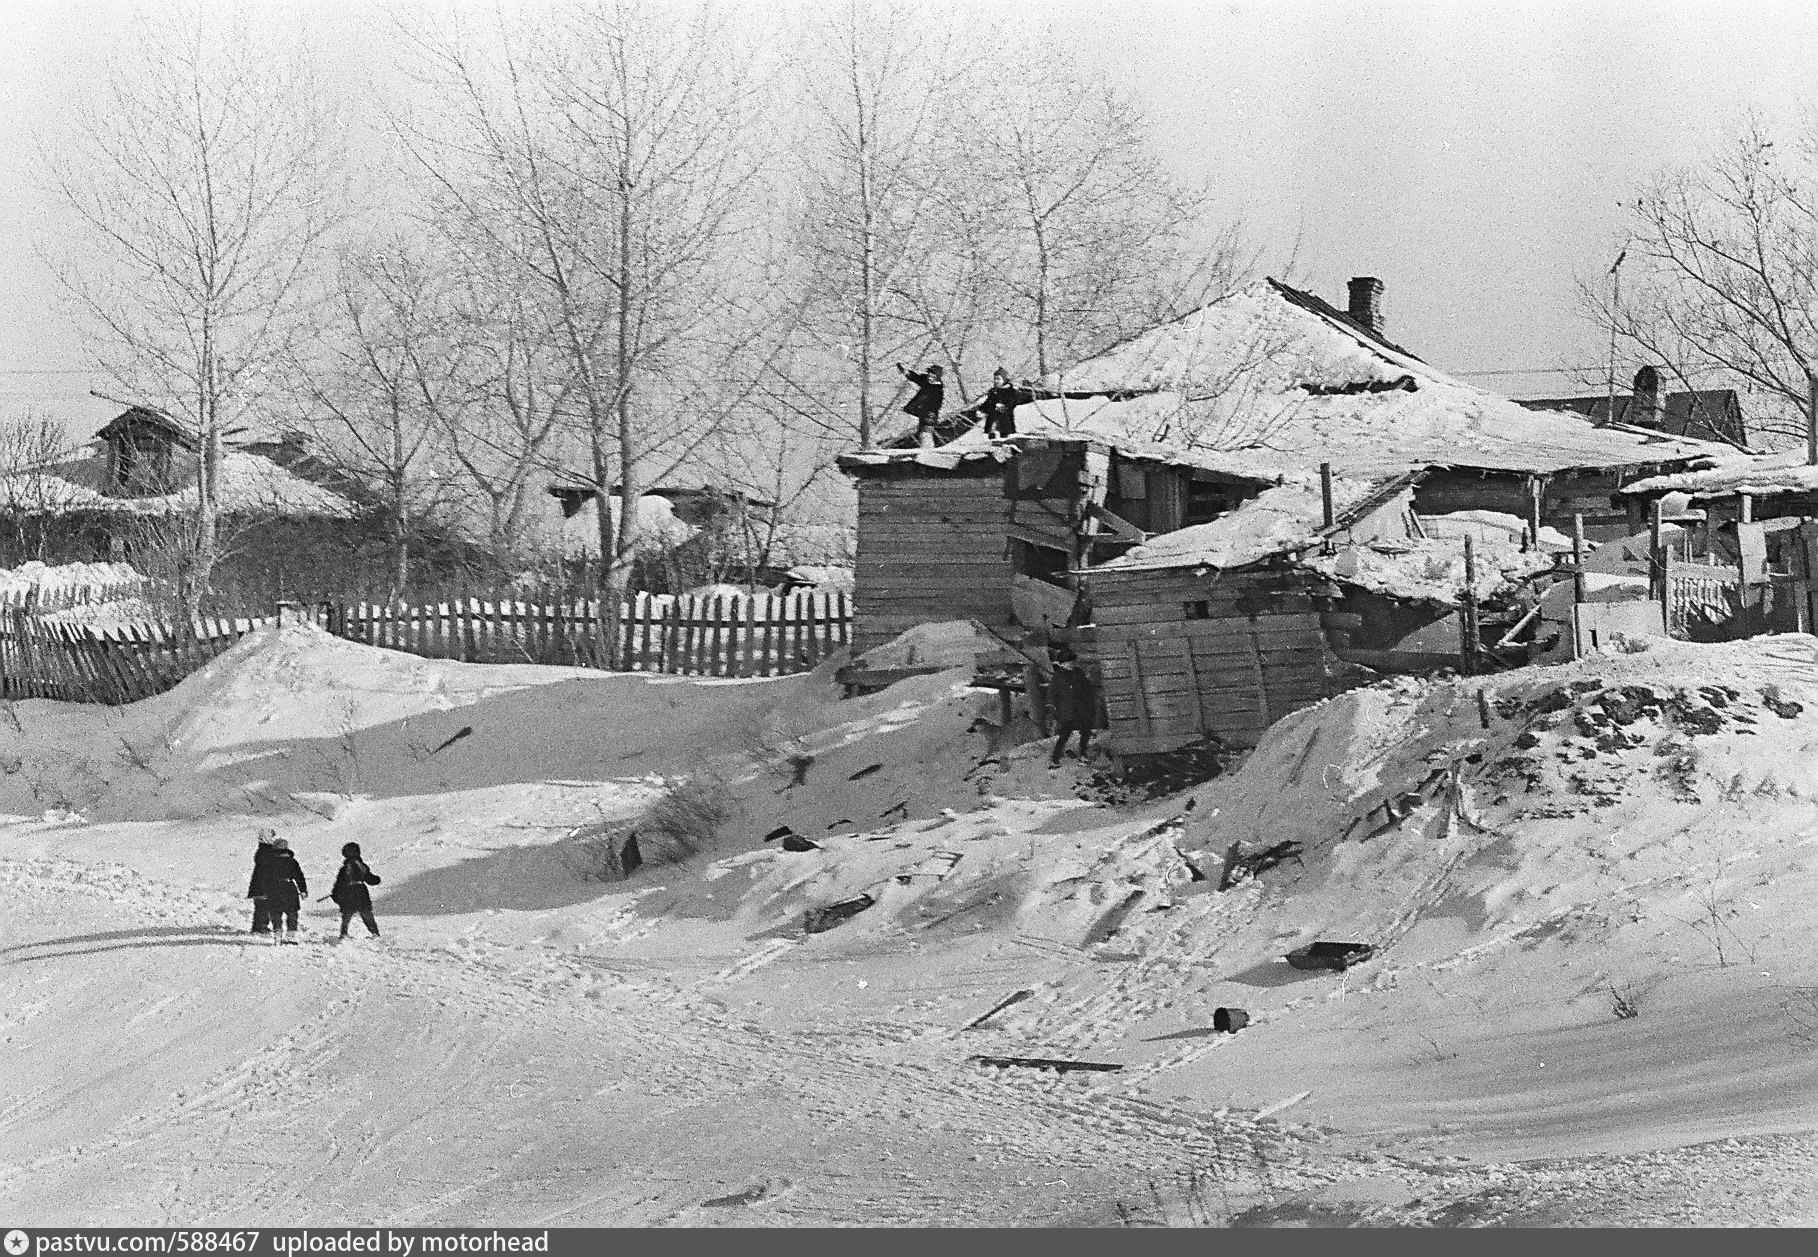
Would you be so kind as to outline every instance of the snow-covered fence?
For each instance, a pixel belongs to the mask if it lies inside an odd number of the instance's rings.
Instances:
[[[700,597],[640,594],[623,606],[618,625],[620,656],[624,670],[724,677],[774,676],[810,670],[824,657],[850,645],[852,614],[850,596],[843,592],[803,592],[786,596]],[[603,668],[609,655],[599,601],[565,601],[550,595],[460,593],[451,597],[398,603],[337,602],[324,605],[325,627],[337,636],[426,657],[489,663],[530,663]]]
[[[118,705],[146,698],[169,689],[231,647],[242,636],[271,622],[268,618],[230,615],[206,615],[189,624],[170,622],[91,623],[73,619],[32,615],[16,607],[0,613],[0,697],[7,699],[42,698]]]

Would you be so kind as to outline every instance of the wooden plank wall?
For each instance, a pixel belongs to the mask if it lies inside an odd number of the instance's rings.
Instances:
[[[856,654],[886,642],[917,624],[971,618],[995,628],[1010,623],[1011,568],[1005,553],[1006,508],[1003,471],[993,462],[988,471],[901,477],[864,476],[858,480],[858,526],[853,647]]]
[[[1125,754],[1171,750],[1212,734],[1238,745],[1253,745],[1268,726],[1292,711],[1326,698],[1334,690],[1328,668],[1329,652],[1305,574],[1258,568],[1197,576],[1187,569],[1132,573],[1103,572],[1088,578],[1096,623],[1080,637],[1082,651],[1100,666],[1110,724],[1108,747]],[[1188,619],[1187,604],[1204,601],[1207,617]]]
[[[1587,538],[1596,542],[1631,535],[1635,530],[1626,508],[1610,501],[1620,484],[1617,472],[1560,473],[1546,478],[1541,505],[1542,523],[1570,536],[1575,513],[1583,515]],[[1437,515],[1466,510],[1494,510],[1526,520],[1530,508],[1524,473],[1481,473],[1473,470],[1430,470],[1414,491],[1415,510],[1422,515]]]

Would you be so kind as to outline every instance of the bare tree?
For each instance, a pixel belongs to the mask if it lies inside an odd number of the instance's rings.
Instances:
[[[1151,147],[1148,123],[1133,101],[1106,83],[1082,86],[1085,75],[1051,56],[1002,66],[994,74],[999,90],[980,96],[969,112],[969,153],[977,173],[972,183],[992,193],[967,200],[997,207],[991,246],[992,295],[1038,375],[1045,375],[1140,330],[1176,317],[1230,290],[1243,270],[1234,226],[1212,233],[1206,224],[1207,198],[1171,179]]]
[[[317,352],[298,365],[305,422],[323,434],[338,464],[378,496],[385,516],[391,596],[401,597],[410,580],[412,531],[443,505],[442,456],[447,432],[459,429],[477,394],[472,358],[449,280],[421,248],[399,238],[374,242],[341,254],[332,301]]]
[[[610,618],[626,595],[638,540],[636,502],[658,467],[688,457],[722,412],[723,365],[744,343],[729,248],[751,206],[760,150],[747,141],[754,99],[742,63],[724,31],[703,8],[683,22],[626,0],[572,4],[520,42],[502,29],[490,62],[454,38],[418,38],[427,75],[442,92],[453,130],[414,126],[409,147],[438,187],[445,209],[465,215],[471,232],[524,276],[567,360],[600,503],[601,593]],[[616,531],[609,501],[616,484],[624,509]]]
[[[1758,118],[1748,117],[1702,167],[1662,172],[1641,189],[1630,210],[1621,294],[1601,275],[1578,283],[1581,308],[1592,321],[1671,370],[1687,386],[1716,377],[1738,382],[1784,404],[1783,415],[1767,428],[1784,434],[1803,430],[1794,417],[1813,397],[1818,366],[1818,126],[1809,123],[1794,144],[1781,145]]]
[[[77,447],[62,424],[49,416],[29,411],[0,418],[0,512],[11,535],[10,555],[0,555],[0,564],[43,558],[48,539],[45,523],[69,504],[61,499],[61,465],[77,457]]]
[[[931,305],[917,311],[902,295],[916,290],[932,251],[932,223],[942,199],[958,191],[949,162],[961,87],[972,65],[959,55],[958,28],[950,15],[931,13],[894,0],[839,0],[822,14],[813,34],[814,54],[801,62],[811,126],[807,147],[807,202],[800,243],[813,262],[821,341],[843,359],[856,411],[853,428],[863,448],[875,443],[880,394],[894,396],[897,384],[880,387],[882,372],[898,357],[919,357],[939,339],[929,334]]]
[[[104,90],[79,108],[75,142],[43,155],[48,181],[72,212],[82,238],[79,247],[53,252],[52,262],[83,316],[93,354],[126,393],[188,422],[199,443],[196,504],[179,581],[186,606],[197,609],[218,555],[219,486],[223,436],[267,404],[271,372],[287,355],[318,295],[314,281],[323,246],[343,215],[340,128],[306,59],[254,38],[242,21],[214,18],[198,10],[138,21],[132,52],[112,64]]]

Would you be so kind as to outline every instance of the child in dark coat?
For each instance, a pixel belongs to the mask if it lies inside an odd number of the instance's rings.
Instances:
[[[304,873],[285,839],[275,837],[270,844],[270,855],[263,868],[255,870],[254,885],[268,912],[271,930],[279,942],[295,944],[300,904],[309,894]]]
[[[341,914],[340,938],[346,938],[352,918],[358,915],[374,938],[380,934],[374,917],[368,885],[379,885],[382,880],[363,863],[359,843],[349,842],[342,849],[344,862],[329,897],[339,906]]]
[[[274,851],[275,830],[263,829],[258,833],[258,845],[255,852],[247,897],[254,901],[254,906],[251,933],[264,934],[270,932],[270,915],[268,902],[262,886]]]
[[[941,409],[944,393],[943,368],[937,364],[931,364],[925,373],[912,372],[897,362],[897,368],[907,380],[917,386],[917,391],[903,407],[903,411],[918,419],[918,444],[923,448],[933,448],[935,427]]]
[[[1088,757],[1091,734],[1097,723],[1097,694],[1091,678],[1081,666],[1072,650],[1061,648],[1051,652],[1053,675],[1049,685],[1049,700],[1058,735],[1050,760],[1052,766],[1058,766],[1070,736],[1077,732],[1079,740],[1079,759],[1084,760]]]

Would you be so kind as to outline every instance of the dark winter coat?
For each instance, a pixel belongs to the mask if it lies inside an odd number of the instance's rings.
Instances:
[[[944,395],[944,385],[942,381],[920,372],[905,370],[904,374],[909,381],[917,385],[917,391],[903,407],[903,411],[925,423],[939,416]]]
[[[272,859],[277,853],[276,849],[269,844],[261,843],[254,854],[252,871],[246,898],[261,898],[265,893],[261,888],[270,866]]]
[[[253,882],[254,896],[265,899],[268,910],[274,914],[298,911],[302,900],[309,894],[304,874],[292,852],[274,850],[262,868],[256,867]]]
[[[343,912],[352,913],[371,909],[371,899],[367,886],[380,884],[381,878],[370,870],[362,861],[349,859],[343,865],[338,875],[330,896]]]
[[[980,407],[984,415],[986,436],[1006,437],[1015,434],[1014,411],[1017,405],[1030,399],[1028,394],[1010,386],[1000,385],[990,389],[985,396]]]
[[[1096,726],[1096,696],[1090,679],[1076,662],[1055,665],[1049,688],[1049,699],[1054,722],[1061,728],[1090,729]]]

